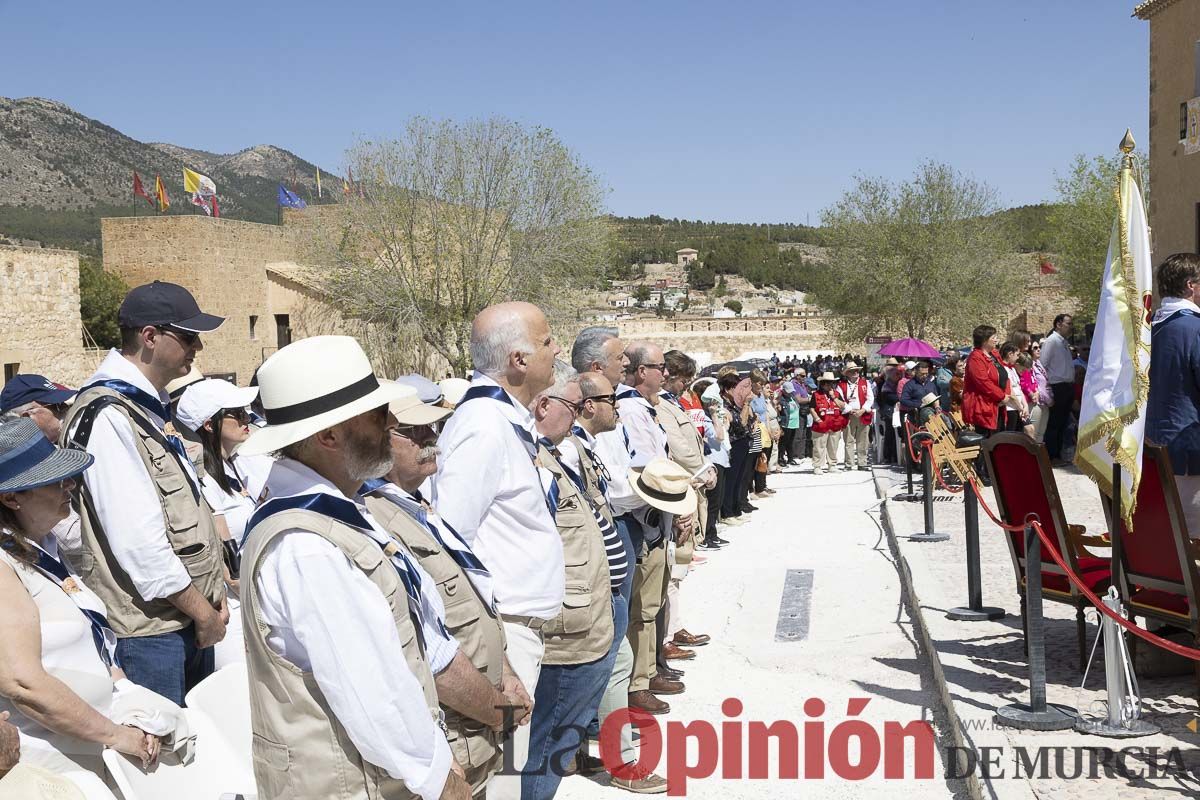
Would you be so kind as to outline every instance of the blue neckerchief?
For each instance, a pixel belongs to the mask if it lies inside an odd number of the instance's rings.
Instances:
[[[441,530],[429,520],[429,514],[420,503],[412,501],[405,497],[382,492],[380,496],[392,502],[411,517],[424,526],[439,544],[464,571],[471,570],[490,574],[485,566],[448,522],[440,520],[459,546],[455,547],[448,546]],[[389,482],[384,479],[374,479],[365,483],[359,493],[365,495],[377,491]]]
[[[104,387],[122,395],[146,411],[159,417],[165,424],[171,421],[172,417],[169,406],[163,404],[160,399],[129,383],[118,379],[111,379],[97,382],[80,389],[79,394],[95,387]],[[186,462],[190,462],[184,445],[180,437],[169,435],[164,432],[164,437],[171,448],[179,458]]]
[[[359,508],[351,501],[323,493],[315,493],[270,499],[258,507],[247,523],[246,530],[250,531],[268,517],[280,512],[292,510],[306,510],[326,516],[367,533],[372,530],[370,523],[364,518]],[[420,594],[421,582],[418,574],[402,551],[388,555],[402,582],[410,602],[410,609],[420,618]],[[368,538],[386,551],[385,545],[368,534]],[[419,624],[416,631],[421,634]]]
[[[657,412],[653,405],[634,389],[629,389],[617,395],[617,400],[634,399],[641,399],[644,403],[651,417],[655,422],[664,436],[664,451],[669,457],[669,442],[666,438],[666,433],[661,423],[657,419]],[[622,425],[625,438],[627,449],[629,448],[631,459],[635,454],[629,446],[629,440],[627,432]]]
[[[115,651],[110,651],[107,645],[106,632],[112,630],[106,618],[98,612],[79,606],[71,592],[66,591],[64,584],[73,577],[62,563],[40,548],[36,548],[38,555],[36,567],[55,579],[57,583],[72,600],[89,622],[94,643],[100,657],[107,667],[120,666]]]
[[[171,421],[172,417],[168,406],[164,405],[160,399],[129,383],[118,379],[109,379],[90,384],[79,390],[79,394],[96,387],[105,387],[126,397],[145,410],[157,416],[165,423]]]
[[[460,401],[459,406],[469,401],[479,398],[489,398],[513,405],[511,398],[508,395],[501,387],[489,385],[477,385],[469,388]]]

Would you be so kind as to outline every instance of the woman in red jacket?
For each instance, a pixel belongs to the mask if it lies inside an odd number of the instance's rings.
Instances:
[[[968,356],[964,381],[962,411],[963,422],[973,426],[985,439],[1000,428],[1000,406],[1008,395],[1008,374],[995,349],[997,340],[995,327],[981,324],[973,330],[974,349]],[[985,485],[989,484],[981,458],[977,463],[977,470]]]

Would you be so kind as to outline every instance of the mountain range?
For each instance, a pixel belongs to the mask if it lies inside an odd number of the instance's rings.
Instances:
[[[42,98],[0,99],[0,235],[41,240],[48,244],[71,247],[85,246],[98,237],[100,216],[131,214],[136,203],[140,214],[154,213],[145,201],[132,195],[132,174],[137,170],[147,191],[153,195],[155,174],[161,175],[172,205],[168,213],[196,213],[181,185],[184,166],[209,176],[217,186],[221,214],[230,218],[271,223],[277,218],[277,183],[282,182],[305,199],[316,198],[316,165],[284,149],[270,144],[255,145],[232,154],[218,154],[167,143],[142,143],[103,123],[83,115],[62,103]],[[340,177],[322,170],[322,184],[327,200],[340,188]]]

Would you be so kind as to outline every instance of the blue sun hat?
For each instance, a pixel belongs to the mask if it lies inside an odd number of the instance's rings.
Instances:
[[[47,439],[36,423],[26,417],[0,424],[0,492],[18,492],[53,484],[80,474],[94,463],[94,457],[81,450],[59,448]]]

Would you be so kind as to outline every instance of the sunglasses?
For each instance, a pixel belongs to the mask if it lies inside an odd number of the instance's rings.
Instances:
[[[387,428],[387,432],[392,435],[414,441],[421,432],[430,433],[436,436],[440,433],[441,425],[440,421],[424,425],[395,425]]]
[[[561,403],[567,407],[572,413],[573,417],[577,417],[580,413],[582,404],[576,404],[560,396],[548,395],[547,398]]]
[[[617,401],[616,394],[611,394],[592,396],[586,398],[581,402],[585,403],[589,401],[593,401],[608,404],[615,407]]]
[[[182,344],[187,347],[193,347],[199,339],[200,334],[168,326],[156,326],[158,330],[175,338]]]
[[[243,408],[232,408],[223,410],[224,417],[230,419],[243,426],[248,425],[251,421],[250,414]]]

